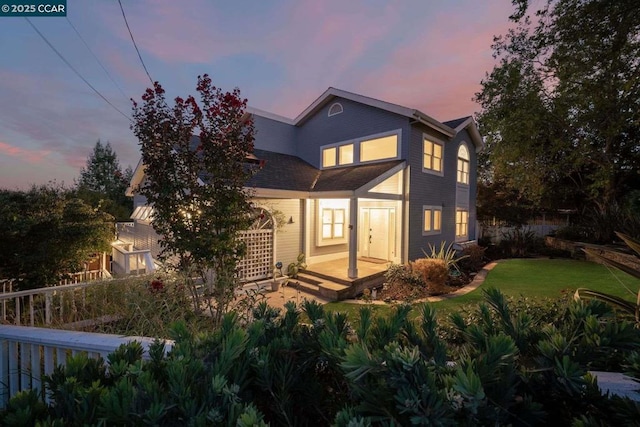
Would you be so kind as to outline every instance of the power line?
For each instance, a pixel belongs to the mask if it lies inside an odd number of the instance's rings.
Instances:
[[[153,86],[154,83],[141,56],[140,52],[135,41],[131,30],[129,25],[122,5],[121,0],[118,0],[123,17],[127,28],[134,46],[139,58],[142,65],[150,81],[152,86]]]
[[[116,86],[127,102],[129,101],[130,97],[127,96],[122,89],[113,78],[106,68],[93,51],[77,29],[69,19],[67,16],[66,19],[69,24],[73,29],[77,35],[84,44],[89,51],[115,86]]]
[[[62,55],[49,41],[37,28],[30,20],[28,17],[25,17],[26,20],[37,33],[58,56],[64,62],[68,65],[75,74],[80,78],[99,96],[107,103],[124,117],[131,122],[131,118],[124,113],[113,104],[106,98],[92,85],[72,66],[70,62],[65,59]]]

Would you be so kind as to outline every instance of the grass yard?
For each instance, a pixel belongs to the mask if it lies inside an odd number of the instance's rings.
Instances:
[[[610,269],[604,266],[590,262],[564,259],[509,259],[500,261],[488,274],[483,284],[475,290],[465,295],[433,303],[440,313],[452,312],[462,305],[479,302],[482,298],[482,288],[493,287],[500,289],[505,295],[516,297],[521,296],[534,299],[554,299],[562,297],[568,293],[572,293],[578,288],[583,287],[619,296],[635,303],[640,281],[616,269]],[[327,310],[347,312],[351,320],[356,318],[361,305],[342,302],[330,303],[325,306]],[[374,306],[375,313],[383,315],[391,312],[392,306],[376,306]],[[628,292],[626,288],[630,289],[634,293]]]

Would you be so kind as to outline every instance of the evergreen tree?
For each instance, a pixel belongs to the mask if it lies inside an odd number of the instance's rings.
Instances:
[[[108,141],[104,146],[99,139],[87,160],[86,167],[80,171],[80,177],[76,183],[78,196],[93,206],[98,207],[113,216],[118,220],[128,220],[132,209],[132,201],[125,194],[133,173],[129,166],[123,172],[119,163],[117,155]]]

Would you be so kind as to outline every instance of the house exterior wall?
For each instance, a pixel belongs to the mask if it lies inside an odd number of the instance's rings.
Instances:
[[[253,117],[254,122],[255,138],[254,144],[255,148],[286,154],[295,155],[295,143],[298,131],[296,126],[254,114]]]
[[[335,98],[302,124],[299,128],[296,155],[317,168],[321,167],[320,147],[325,145],[381,133],[398,129],[402,130],[401,144],[401,156],[406,155],[406,149],[410,127],[408,118],[404,117],[383,110],[340,98]],[[343,108],[343,112],[328,118],[328,110],[334,102],[339,102]]]
[[[254,204],[264,208],[273,214],[280,215],[284,222],[279,228],[276,228],[274,258],[276,262],[281,261],[284,266],[283,272],[286,274],[286,266],[291,262],[296,260],[298,255],[302,252],[304,219],[302,205],[302,201],[298,199],[264,199],[254,199]],[[293,223],[289,223],[289,219],[293,219]]]
[[[476,215],[475,206],[477,157],[475,151],[475,147],[466,131],[459,132],[454,139],[449,139],[422,126],[414,125],[411,131],[411,142],[407,161],[410,168],[410,178],[408,248],[409,261],[424,256],[422,250],[428,250],[429,245],[438,246],[443,242],[449,244],[455,242],[456,187],[458,147],[461,141],[466,141],[470,154],[469,216],[469,239],[475,239],[475,225]],[[423,172],[423,140],[424,134],[444,142],[443,163],[443,176]],[[440,234],[423,236],[423,209],[424,205],[433,206],[442,206],[442,230]]]

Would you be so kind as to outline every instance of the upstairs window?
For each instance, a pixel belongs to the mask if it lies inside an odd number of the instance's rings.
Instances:
[[[461,184],[469,184],[469,177],[470,159],[469,152],[465,144],[461,144],[458,150],[457,171],[457,182]]]
[[[439,143],[425,138],[423,142],[423,171],[429,171],[438,173],[442,173],[443,167],[443,146]]]
[[[336,147],[330,147],[332,148],[327,148],[322,150],[322,163],[323,167],[331,167],[336,166]]]
[[[360,144],[360,161],[363,162],[395,158],[398,156],[398,135],[393,135],[362,141]]]
[[[345,145],[339,146],[338,153],[339,156],[338,160],[338,164],[341,165],[352,164],[354,161],[354,145],[352,144]]]
[[[330,117],[339,114],[343,112],[343,108],[341,104],[339,103],[335,103],[331,105],[328,111],[328,117]]]

